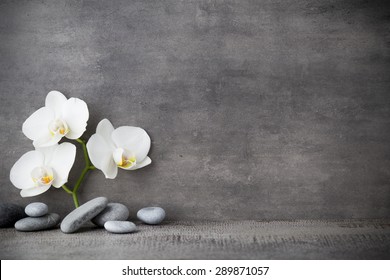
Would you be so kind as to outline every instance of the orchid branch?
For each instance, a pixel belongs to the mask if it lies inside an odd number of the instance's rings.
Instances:
[[[90,160],[88,154],[85,141],[79,138],[75,140],[82,145],[84,156],[85,162],[85,166],[76,183],[72,190],[71,190],[63,184],[62,188],[69,194],[71,194],[74,202],[75,208],[79,208],[79,202],[77,194],[78,190],[80,187],[88,171],[95,169],[95,166],[92,165]]]
[[[151,143],[151,139],[145,130],[139,127],[129,126],[122,126],[115,129],[108,119],[101,120],[96,128],[96,133],[91,136],[87,143],[80,138],[85,131],[89,117],[88,105],[83,100],[76,98],[66,98],[60,91],[50,91],[46,97],[44,106],[35,112],[23,123],[22,131],[26,137],[33,141],[34,149],[23,154],[10,170],[10,180],[15,187],[21,190],[19,194],[23,197],[35,196],[46,192],[52,186],[63,189],[68,194],[72,196],[75,207],[79,207],[78,191],[87,173],[95,168],[101,170],[107,179],[114,179],[117,175],[119,169],[134,171],[149,165],[153,162],[148,156]],[[64,143],[58,144],[64,137],[77,142],[82,146],[85,161],[85,165],[73,188],[65,186],[76,156],[76,146],[71,143]]]

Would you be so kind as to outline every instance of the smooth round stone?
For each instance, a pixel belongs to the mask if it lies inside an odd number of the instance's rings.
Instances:
[[[165,217],[165,210],[160,207],[147,207],[140,209],[137,213],[137,215],[138,219],[147,224],[154,225],[156,225],[162,222]]]
[[[94,218],[93,217],[92,221],[95,225],[103,227],[106,222],[109,221],[125,221],[127,220],[129,216],[129,212],[128,208],[124,205],[119,203],[108,203],[107,207],[99,214]]]
[[[61,224],[61,230],[65,233],[72,233],[76,231],[81,228],[84,224],[92,219],[105,209],[108,203],[108,199],[104,197],[99,197],[94,199],[93,199],[80,206],[68,214],[63,220]]]
[[[107,221],[106,223],[105,221],[104,227],[108,232],[120,234],[129,233],[135,232],[137,228],[135,224],[129,221]]]
[[[14,225],[17,221],[26,217],[23,207],[20,206],[12,203],[0,203],[0,228],[13,227]]]
[[[28,217],[20,220],[15,223],[15,229],[19,231],[23,231],[28,232],[33,231],[37,231],[50,229],[58,225],[60,221],[60,216],[55,213],[51,213],[40,217]]]
[[[37,202],[33,202],[35,203],[31,203],[26,206],[25,211],[26,214],[31,217],[40,217],[46,215],[48,212],[48,207],[45,203]]]

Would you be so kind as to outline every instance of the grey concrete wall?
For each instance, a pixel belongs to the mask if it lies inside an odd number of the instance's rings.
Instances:
[[[144,127],[151,136],[153,165],[137,172],[121,172],[116,180],[105,180],[101,172],[92,172],[80,192],[81,202],[100,195],[127,204],[133,214],[140,207],[155,204],[164,206],[170,219],[253,219],[379,218],[390,216],[390,10],[385,1],[273,1],[269,0],[203,1],[102,1],[0,1],[0,13],[1,167],[0,172],[1,188],[0,201],[9,201],[25,204],[32,201],[45,201],[55,211],[64,214],[73,208],[71,199],[64,191],[53,189],[38,197],[23,199],[9,181],[9,171],[13,163],[25,152],[31,149],[31,142],[21,133],[21,125],[30,114],[43,105],[45,96],[50,90],[57,89],[68,96],[81,98],[88,103],[91,115],[86,136],[90,136],[101,119],[107,117],[117,126],[134,125]],[[75,181],[82,164],[80,160],[71,172],[71,183]]]

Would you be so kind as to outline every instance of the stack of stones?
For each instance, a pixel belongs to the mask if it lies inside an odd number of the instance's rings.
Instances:
[[[103,197],[98,197],[87,202],[74,210],[64,218],[61,224],[61,230],[65,233],[73,233],[77,231],[85,224],[89,221],[100,227],[104,227],[108,232],[115,233],[131,233],[137,231],[137,227],[133,222],[127,221],[129,214],[129,210],[125,205],[118,203],[109,203],[107,198]],[[140,220],[148,224],[160,224],[165,217],[165,212],[162,208],[156,207],[148,207],[138,211],[137,215]]]
[[[46,230],[51,229],[55,227],[59,224],[60,220],[60,216],[55,213],[48,213],[48,207],[46,204],[39,202],[28,204],[24,210],[25,213],[28,217],[18,220],[15,224],[15,229],[19,231],[28,231],[26,232],[35,231]]]
[[[65,233],[73,233],[79,230],[83,225],[89,221],[91,221],[98,226],[103,227],[107,221],[108,223],[108,231],[111,231],[115,233],[130,233],[136,230],[136,225],[128,221],[129,211],[125,205],[118,203],[108,203],[108,199],[104,197],[98,197],[87,202],[74,210],[64,218],[61,224],[61,230]]]
[[[137,227],[133,222],[127,221],[129,214],[129,210],[125,205],[118,203],[109,203],[107,198],[103,197],[98,197],[87,202],[74,210],[65,217],[61,224],[61,230],[65,233],[73,233],[79,230],[85,224],[90,221],[99,227],[104,227],[108,232],[115,233],[131,233],[137,231]],[[36,202],[28,205],[24,209],[18,205],[6,203],[0,203],[0,227],[10,227],[14,226],[17,231],[33,231],[46,230],[54,228],[60,223],[60,216],[55,213],[48,213],[48,206],[40,202]],[[165,211],[159,207],[147,207],[141,209],[136,213],[139,220],[146,224],[153,225],[158,225],[165,219]]]

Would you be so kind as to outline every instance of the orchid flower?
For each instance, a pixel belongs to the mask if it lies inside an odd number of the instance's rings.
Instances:
[[[88,153],[91,161],[95,167],[103,172],[106,178],[113,179],[117,176],[118,168],[129,170],[135,170],[149,165],[152,161],[147,155],[150,149],[151,141],[149,136],[144,129],[138,127],[128,126],[123,126],[115,129],[109,120],[104,119],[97,125],[96,134],[92,135],[87,144]]]
[[[75,145],[68,143],[62,143],[62,144],[44,148],[38,148],[35,150],[25,153],[12,167],[10,173],[10,179],[12,183],[16,188],[21,189],[20,193],[22,197],[29,197],[38,195],[47,191],[50,187],[52,185],[57,188],[62,187],[67,182],[69,173],[75,161],[76,149]]]
[[[87,105],[84,101],[77,98],[72,98],[68,99],[61,93],[57,91],[52,91],[48,93],[45,102],[45,107],[40,108],[29,117],[23,124],[22,130],[26,137],[32,140],[35,147],[48,147],[57,143],[64,137],[71,139],[77,139],[83,134],[86,129],[89,113]]]

